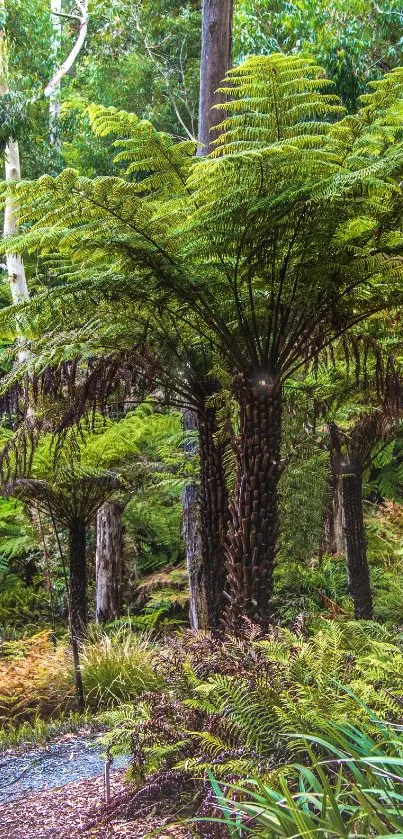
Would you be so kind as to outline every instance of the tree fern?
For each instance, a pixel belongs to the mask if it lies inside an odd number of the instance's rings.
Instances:
[[[228,112],[215,153],[206,159],[194,161],[187,179],[192,149],[155,132],[149,124],[115,112],[93,111],[94,128],[100,132],[115,133],[119,126],[131,173],[125,177],[87,179],[70,170],[17,188],[21,219],[29,229],[9,247],[38,252],[43,259],[76,282],[81,278],[87,284],[81,316],[91,316],[101,301],[125,298],[134,316],[152,324],[161,310],[187,331],[187,337],[207,347],[212,367],[216,357],[231,375],[238,408],[242,447],[233,501],[233,512],[226,545],[228,605],[226,623],[241,630],[243,615],[265,624],[277,546],[282,397],[283,383],[357,323],[402,299],[403,274],[399,236],[400,184],[403,153],[397,116],[402,98],[398,74],[383,83],[390,95],[375,87],[357,115],[344,117],[340,101],[330,93],[323,71],[309,58],[275,55],[250,59],[230,73],[225,81]],[[258,522],[253,519],[254,504],[262,511]],[[252,428],[250,416],[265,417]],[[70,289],[67,278],[59,299]]]

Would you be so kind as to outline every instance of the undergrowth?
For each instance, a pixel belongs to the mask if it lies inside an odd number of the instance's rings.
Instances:
[[[74,733],[88,727],[97,730],[102,726],[102,721],[89,712],[80,713],[72,711],[66,714],[62,713],[58,719],[48,721],[38,716],[29,721],[25,721],[18,725],[11,721],[4,724],[0,729],[0,751],[35,745],[42,745],[68,733]]]
[[[158,650],[158,670],[164,682],[163,690],[142,693],[135,701],[110,710],[102,717],[107,730],[103,737],[105,748],[112,756],[123,751],[131,756],[129,772],[134,786],[125,801],[125,812],[134,812],[177,794],[178,788],[193,801],[193,814],[211,817],[215,812],[209,775],[227,786],[249,777],[257,777],[262,784],[273,784],[279,772],[297,757],[302,742],[294,736],[302,732],[326,739],[330,727],[348,727],[352,719],[364,737],[381,744],[382,731],[374,713],[386,726],[401,720],[403,688],[403,639],[377,623],[322,619],[320,628],[313,637],[305,634],[303,624],[298,632],[282,628],[273,629],[268,635],[262,635],[257,627],[247,626],[247,637],[243,640],[184,632],[167,638]],[[221,839],[228,835],[210,829],[199,835]],[[263,833],[264,837],[300,834]]]
[[[74,709],[75,703],[74,682],[72,672],[70,655],[65,643],[59,643],[54,647],[50,631],[44,631],[28,639],[6,644],[7,656],[0,660],[0,725],[13,721],[14,725],[40,717],[45,720],[58,716],[62,713]]]
[[[137,635],[124,629],[119,629],[111,634],[100,633],[95,630],[93,636],[83,648],[80,659],[84,686],[88,706],[93,709],[107,708],[132,699],[145,691],[158,691],[162,686],[162,677],[156,673],[155,650],[149,638],[144,635]]]

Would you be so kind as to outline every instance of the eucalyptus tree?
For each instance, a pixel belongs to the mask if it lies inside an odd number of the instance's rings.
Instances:
[[[94,130],[103,135],[116,133],[121,150],[117,160],[127,160],[129,177],[87,179],[68,169],[56,179],[47,177],[17,189],[24,220],[33,226],[18,244],[75,264],[81,279],[82,298],[123,295],[157,313],[164,310],[198,339],[207,337],[218,359],[231,375],[233,392],[238,404],[240,435],[238,476],[230,507],[230,521],[226,543],[226,624],[239,630],[244,616],[263,624],[267,621],[278,532],[278,485],[282,468],[280,451],[283,385],[288,378],[316,358],[323,349],[369,315],[401,300],[403,273],[401,258],[401,172],[403,161],[400,122],[403,82],[402,70],[389,74],[365,97],[358,115],[347,116],[320,68],[311,59],[276,55],[250,59],[229,73],[225,81],[226,115],[213,154],[194,162],[194,144],[174,142],[131,114],[93,109]],[[69,284],[57,296],[69,294]]]
[[[280,0],[269,3],[265,0],[238,0],[235,6],[234,27],[234,53],[237,58],[252,54],[266,54],[279,51],[289,54],[303,52],[313,56],[325,69],[334,82],[338,93],[347,107],[355,111],[359,106],[359,97],[365,90],[367,84],[401,63],[402,55],[401,31],[402,25],[402,9],[400,0],[383,0],[382,4],[372,0],[320,0],[292,0],[286,3]]]
[[[233,0],[222,0],[218,3],[213,0],[203,0],[202,7],[202,29],[201,52],[198,138],[200,145],[199,153],[204,154],[211,150],[211,143],[214,138],[212,129],[222,121],[219,111],[213,110],[216,104],[225,102],[225,92],[220,89],[222,80],[226,75],[231,65]]]

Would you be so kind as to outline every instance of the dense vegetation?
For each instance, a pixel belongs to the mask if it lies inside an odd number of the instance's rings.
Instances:
[[[4,746],[46,740],[90,721],[101,729],[107,756],[130,754],[129,793],[114,805],[129,814],[159,805],[203,838],[403,836],[402,799],[403,594],[403,395],[401,327],[403,299],[402,175],[403,169],[403,3],[326,2],[204,1],[148,0],[67,3],[0,1],[0,108],[5,177],[2,187],[4,283],[0,301],[0,743]]]

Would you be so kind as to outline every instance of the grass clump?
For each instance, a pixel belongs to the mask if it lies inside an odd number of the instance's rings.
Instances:
[[[163,679],[156,672],[154,647],[147,636],[134,634],[122,629],[111,634],[95,635],[83,648],[81,656],[81,667],[87,703],[90,708],[95,709],[112,707],[121,702],[129,701],[146,691],[159,691],[163,686]]]

